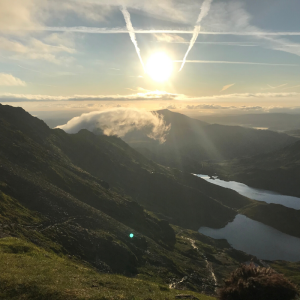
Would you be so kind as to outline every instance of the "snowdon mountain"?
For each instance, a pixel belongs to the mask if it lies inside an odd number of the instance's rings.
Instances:
[[[130,145],[149,158],[161,164],[194,173],[201,171],[204,173],[206,170],[204,161],[212,160],[219,161],[256,155],[279,149],[292,144],[299,139],[283,133],[279,133],[267,130],[258,130],[236,126],[227,126],[215,124],[209,124],[199,120],[193,119],[181,114],[172,112],[168,110],[162,110],[156,112],[165,119],[167,125],[171,125],[170,131],[165,143],[161,144],[150,139],[141,131],[134,131],[126,135],[123,139]]]

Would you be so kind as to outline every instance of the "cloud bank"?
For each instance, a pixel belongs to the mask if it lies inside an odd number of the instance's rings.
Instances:
[[[139,93],[127,95],[84,95],[62,96],[41,95],[21,94],[14,94],[8,93],[0,95],[0,103],[11,102],[28,102],[57,101],[75,101],[73,102],[80,101],[137,101],[160,100],[175,100],[180,94],[174,94],[163,91],[151,91],[140,89],[144,91]]]
[[[92,132],[102,131],[104,134],[109,136],[114,135],[121,137],[134,130],[147,129],[147,136],[152,139],[157,140],[161,143],[165,143],[165,138],[171,127],[167,126],[162,117],[154,113],[144,110],[129,108],[116,108],[110,110],[98,112],[98,111],[85,114],[74,118],[64,125],[56,127],[72,134],[79,132],[81,129],[86,129]]]

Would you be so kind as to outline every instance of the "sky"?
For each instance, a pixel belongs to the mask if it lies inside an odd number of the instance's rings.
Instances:
[[[188,0],[63,0],[0,0],[0,103],[21,107],[38,116],[49,117],[74,116],[85,112],[106,110],[118,107],[131,107],[148,110],[169,109],[189,114],[231,114],[277,112],[300,113],[300,19],[298,15],[300,8],[300,0]],[[164,53],[173,64],[173,72],[167,80],[158,83],[147,72],[147,61],[157,53]],[[186,64],[182,63],[186,55]]]

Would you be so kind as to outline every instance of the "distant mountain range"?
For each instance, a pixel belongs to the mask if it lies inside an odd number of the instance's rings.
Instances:
[[[184,115],[166,110],[156,111],[160,115],[165,119],[166,123],[171,125],[171,129],[164,144],[160,144],[150,139],[141,131],[135,131],[128,134],[123,138],[127,143],[149,158],[161,164],[183,170],[189,172],[197,173],[206,172],[205,161],[221,161],[225,160],[251,156],[282,148],[292,144],[299,139],[283,133],[279,133],[267,130],[258,130],[236,126],[212,125],[202,121],[190,118]]]
[[[276,131],[280,131],[299,130],[300,128],[300,114],[275,113],[264,113],[262,114],[255,114],[233,115],[222,115],[202,116],[198,118],[209,123],[215,123],[224,125],[237,126],[242,126],[256,128],[263,128]]]

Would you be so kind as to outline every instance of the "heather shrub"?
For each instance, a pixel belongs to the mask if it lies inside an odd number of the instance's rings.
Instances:
[[[253,264],[249,265],[243,265],[232,273],[229,278],[225,281],[225,285],[219,291],[219,299],[222,300],[293,300],[298,295],[297,287],[282,275],[269,268],[257,267]]]

